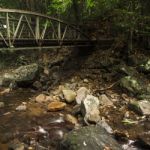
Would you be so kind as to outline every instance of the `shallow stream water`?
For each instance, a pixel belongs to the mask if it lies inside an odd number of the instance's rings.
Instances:
[[[40,150],[48,149],[54,149],[58,146],[59,142],[63,139],[64,134],[70,131],[74,128],[74,126],[68,122],[65,121],[64,116],[65,111],[63,112],[53,112],[53,113],[45,111],[44,106],[41,106],[38,104],[30,102],[32,97],[36,94],[30,90],[27,90],[21,89],[16,91],[15,91],[2,96],[0,96],[0,101],[5,103],[5,107],[4,108],[0,108],[0,150],[7,150],[7,147],[12,140],[17,140],[26,144],[26,147],[32,147],[33,149],[40,148]],[[26,111],[17,111],[15,110],[17,106],[21,104],[22,102],[27,103],[28,103]]]

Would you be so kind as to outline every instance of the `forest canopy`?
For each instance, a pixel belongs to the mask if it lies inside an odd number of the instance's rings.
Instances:
[[[110,23],[109,24],[110,28],[116,33],[118,32],[121,33],[125,33],[126,37],[131,36],[132,39],[134,33],[138,33],[139,32],[143,34],[149,35],[150,29],[150,16],[149,18],[150,10],[149,8],[150,4],[150,0],[0,0],[0,7],[5,8],[21,9],[26,10],[38,12],[53,16],[60,19],[65,20],[71,23],[78,24],[76,25],[82,24],[86,25],[86,22],[93,21],[93,20],[101,22],[105,21]]]

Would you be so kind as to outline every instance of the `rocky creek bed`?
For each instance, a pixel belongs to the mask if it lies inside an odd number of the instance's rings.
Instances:
[[[120,54],[115,53],[110,49],[104,51],[98,50],[86,55],[81,54],[67,59],[63,66],[56,62],[52,65],[48,64],[46,66],[34,63],[25,65],[11,71],[7,70],[1,73],[0,80],[1,89],[0,90],[0,150],[65,150],[122,150],[146,150],[150,149],[150,98],[149,100],[150,93],[149,82],[150,64],[147,56],[139,53],[133,57],[132,56],[127,60],[120,58]]]

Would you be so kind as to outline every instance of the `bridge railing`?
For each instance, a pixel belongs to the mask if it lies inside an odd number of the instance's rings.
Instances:
[[[0,9],[0,39],[3,44],[8,47],[15,47],[17,41],[26,40],[36,42],[37,45],[40,46],[46,41],[55,41],[58,45],[62,45],[64,41],[74,41],[72,42],[78,41],[89,40],[88,36],[86,35],[75,26],[63,21],[49,16],[34,12],[25,11],[21,10],[7,9]]]

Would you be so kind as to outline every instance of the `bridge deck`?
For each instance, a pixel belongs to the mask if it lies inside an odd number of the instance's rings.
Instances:
[[[70,45],[74,46],[79,45],[83,46],[92,45],[96,43],[96,40],[88,41],[90,40],[64,40],[62,41],[45,39],[40,42],[40,40],[37,41],[33,39],[19,39],[15,40],[15,41],[12,47],[18,48],[19,47],[39,47],[37,46],[41,47],[50,46],[48,47],[53,46],[70,46]],[[1,38],[0,41],[0,48],[4,48],[7,47],[7,46],[3,40]],[[9,40],[9,39],[5,39],[7,43]],[[60,44],[61,43],[63,44]]]

